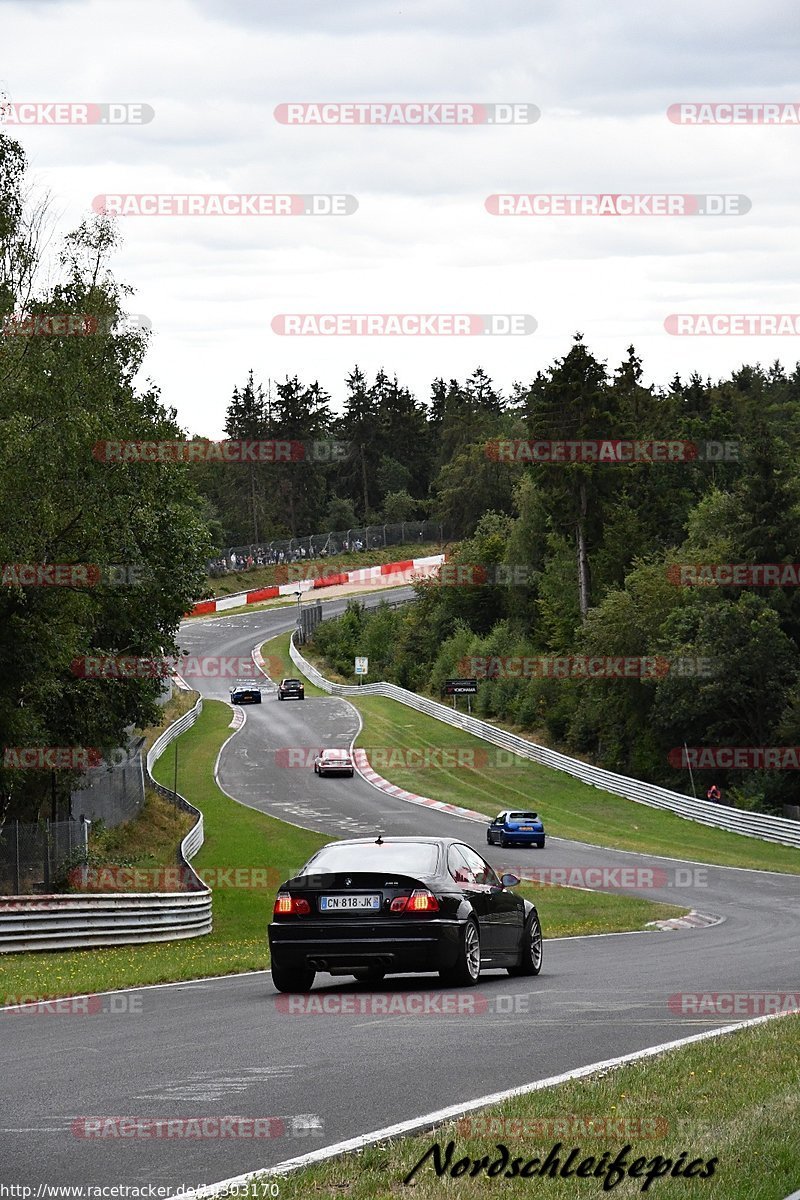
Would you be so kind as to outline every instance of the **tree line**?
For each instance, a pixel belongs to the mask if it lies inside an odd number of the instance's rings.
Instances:
[[[33,820],[42,812],[65,816],[67,797],[80,771],[60,766],[73,761],[60,750],[108,754],[127,741],[127,730],[157,721],[162,680],[155,678],[82,678],[80,662],[88,656],[136,656],[158,660],[176,650],[175,639],[181,617],[205,587],[205,560],[214,548],[201,497],[185,464],[102,463],[93,448],[105,439],[164,440],[184,437],[174,410],[163,404],[156,388],[138,389],[133,382],[146,354],[146,338],[125,330],[124,312],[128,291],[114,279],[110,263],[117,237],[112,225],[101,217],[88,222],[66,238],[56,261],[44,261],[47,221],[46,204],[30,201],[25,156],[17,141],[0,132],[0,614],[0,830],[7,819]],[[68,328],[79,330],[86,313],[92,317],[89,335],[29,334],[25,318],[39,313],[38,330],[63,329],[63,314],[75,315]],[[33,570],[45,586],[25,586]],[[61,564],[83,564],[85,570],[69,572]]]
[[[674,460],[510,462],[503,464],[483,433],[456,449],[437,477],[438,504],[460,503],[462,537],[444,582],[419,584],[414,605],[367,614],[354,603],[341,619],[318,627],[315,645],[342,673],[351,674],[354,653],[370,656],[370,675],[438,696],[444,678],[490,673],[480,681],[476,709],[613,769],[702,796],[712,781],[736,804],[776,812],[797,800],[797,771],[766,766],[763,750],[800,745],[800,569],[744,571],[743,564],[800,564],[800,370],[744,365],[722,381],[674,378],[666,390],[643,385],[642,364],[632,347],[619,368],[610,373],[578,335],[567,354],[517,392],[493,422],[492,435],[523,441],[580,442],[596,439],[676,442],[691,449]],[[642,661],[639,676],[615,673],[620,662]],[[698,748],[715,749],[715,757],[693,755]],[[739,747],[738,767],[724,752]]]

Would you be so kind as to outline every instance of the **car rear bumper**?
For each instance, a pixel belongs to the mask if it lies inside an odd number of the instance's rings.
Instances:
[[[501,835],[509,844],[526,845],[543,844],[545,839],[544,832],[527,833],[513,832],[506,831]]]
[[[354,773],[354,767],[352,766],[329,767],[319,766],[319,774],[324,775],[346,774],[352,776]]]
[[[328,922],[269,924],[268,937],[272,959],[286,969],[312,968],[316,970],[349,973],[350,969],[360,969],[372,966],[379,967],[389,973],[408,971],[432,971],[455,966],[458,957],[460,925],[455,921],[432,920],[403,927],[398,923],[353,924],[334,917]]]

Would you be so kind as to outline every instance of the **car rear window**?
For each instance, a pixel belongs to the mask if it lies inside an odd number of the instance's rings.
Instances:
[[[537,820],[539,815],[535,812],[514,812],[509,814],[508,820],[517,822],[520,821]]]
[[[438,845],[426,843],[398,843],[384,842],[383,844],[367,843],[352,845],[341,845],[333,844],[323,848],[303,869],[302,874],[316,874],[321,872],[364,871],[395,872],[414,875],[429,875],[435,872],[438,856]]]

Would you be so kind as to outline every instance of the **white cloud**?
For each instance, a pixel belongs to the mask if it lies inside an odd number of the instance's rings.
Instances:
[[[395,370],[423,397],[433,375],[465,375],[480,361],[506,389],[564,352],[576,328],[613,367],[633,340],[652,379],[666,382],[676,373],[724,374],[746,360],[798,357],[793,339],[673,339],[663,332],[663,317],[673,311],[791,311],[795,305],[797,128],[686,128],[665,119],[667,105],[682,100],[796,100],[796,19],[790,0],[652,4],[621,0],[605,8],[585,0],[507,0],[491,5],[441,0],[266,3],[262,0],[85,0],[4,0],[3,39],[11,47],[0,83],[12,100],[126,100],[153,104],[156,120],[145,126],[23,129],[34,179],[53,194],[63,232],[87,215],[93,195],[109,192],[347,192],[359,196],[359,212],[349,218],[126,218],[115,272],[137,289],[130,309],[149,315],[155,330],[147,371],[193,431],[218,434],[229,393],[251,365],[261,374],[315,376],[340,399],[343,375],[357,359],[365,368]],[[538,124],[508,128],[299,128],[274,122],[275,105],[292,100],[460,100],[534,102],[543,112]],[[540,324],[532,338],[298,339],[277,337],[269,328],[275,312],[302,311],[531,312]],[[753,211],[738,218],[493,218],[483,208],[484,197],[496,191],[729,192],[751,196]]]

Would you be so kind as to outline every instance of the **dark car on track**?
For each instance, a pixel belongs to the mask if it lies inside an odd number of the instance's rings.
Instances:
[[[282,701],[286,699],[297,699],[304,700],[304,683],[300,680],[296,678],[283,678],[278,685],[278,699]]]
[[[527,810],[508,810],[500,813],[489,825],[487,832],[487,843],[503,846],[536,846],[543,849],[545,843],[545,833],[543,823],[536,812]]]
[[[317,972],[352,976],[363,981],[379,981],[387,974],[437,971],[446,985],[469,986],[476,984],[483,968],[503,968],[513,975],[538,975],[542,961],[542,934],[536,906],[510,890],[520,879],[509,873],[500,878],[473,848],[453,838],[379,836],[375,838],[331,842],[316,853],[295,876],[281,885],[276,896],[272,922],[268,928],[273,983],[280,992],[305,992],[311,988]]]
[[[238,680],[230,690],[230,704],[261,703],[262,699],[261,686],[257,680],[248,679],[250,680]]]
[[[352,758],[348,750],[344,749],[320,749],[314,761],[314,772],[320,776],[332,774],[345,774],[352,778],[354,774],[354,766]]]

